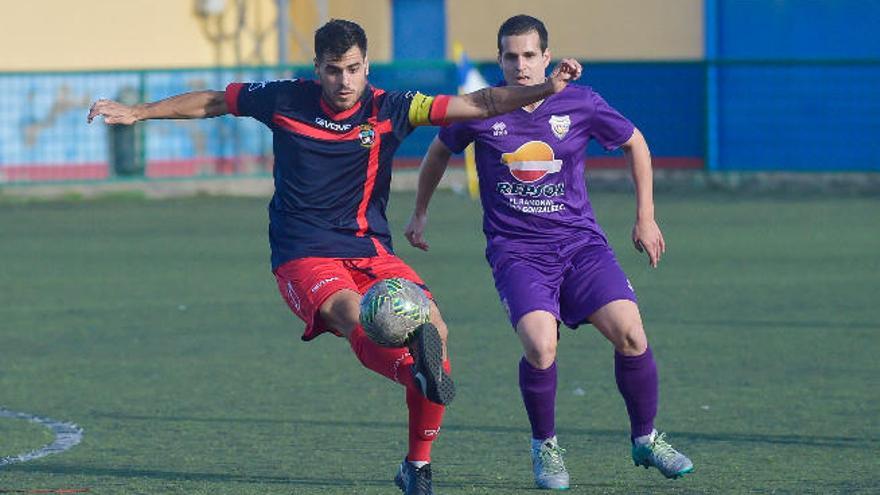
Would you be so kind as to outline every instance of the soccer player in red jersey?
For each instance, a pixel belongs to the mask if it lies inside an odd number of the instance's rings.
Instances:
[[[432,494],[430,458],[431,445],[439,430],[445,407],[455,395],[446,350],[447,328],[435,303],[431,302],[431,323],[423,324],[415,333],[408,348],[382,348],[368,339],[359,324],[359,305],[362,295],[379,279],[403,277],[429,290],[416,272],[394,255],[385,210],[388,201],[393,154],[403,139],[417,127],[497,116],[559,92],[580,75],[581,66],[571,58],[562,60],[543,84],[525,87],[490,88],[459,96],[428,96],[415,91],[385,91],[368,84],[367,36],[358,24],[343,20],[332,20],[315,32],[315,81],[291,80],[229,84],[225,91],[195,91],[151,103],[129,106],[108,100],[97,100],[90,109],[88,122],[101,115],[107,124],[131,124],[145,119],[206,118],[229,114],[254,117],[273,131],[275,192],[269,206],[272,269],[280,292],[290,309],[306,323],[303,341],[327,332],[346,338],[362,365],[404,386],[409,414],[409,450],[395,477],[396,485],[407,494]]]

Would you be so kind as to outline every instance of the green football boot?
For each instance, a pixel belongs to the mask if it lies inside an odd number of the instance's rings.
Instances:
[[[632,447],[632,458],[636,466],[655,467],[667,478],[674,479],[692,472],[694,468],[692,461],[683,454],[675,450],[665,439],[665,433],[658,434],[656,430],[651,434],[650,443],[634,443]]]

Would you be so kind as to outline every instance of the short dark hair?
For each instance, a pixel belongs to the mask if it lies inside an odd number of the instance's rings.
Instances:
[[[548,33],[543,22],[536,18],[526,15],[516,15],[506,20],[499,29],[497,39],[498,53],[502,53],[502,38],[506,36],[523,35],[533,31],[538,33],[540,40],[540,46],[542,52],[546,51],[548,44]]]
[[[354,46],[358,47],[365,56],[367,52],[367,38],[363,29],[357,23],[340,19],[331,19],[315,32],[314,41],[315,57],[316,63],[321,61],[324,56],[328,57],[332,60],[339,59]]]

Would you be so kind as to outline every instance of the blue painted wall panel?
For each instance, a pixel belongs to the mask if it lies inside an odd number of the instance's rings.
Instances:
[[[408,60],[444,60],[446,56],[446,29],[445,0],[392,0],[392,29],[393,57],[395,61]]]
[[[880,2],[856,0],[706,0],[716,15],[707,17],[708,22],[716,22],[716,29],[707,29],[706,33],[717,33],[717,46],[709,46],[715,38],[708,34],[706,52],[716,56],[717,78],[714,87],[717,129],[717,169],[727,171],[745,170],[794,171],[880,171],[880,146],[876,137],[880,131],[880,17]]]
[[[727,66],[719,71],[720,170],[791,170],[796,171],[867,170],[880,171],[880,94],[880,65],[853,67],[851,66]]]
[[[880,53],[880,37],[877,33],[880,22],[880,2],[872,0],[708,0],[716,3],[720,25],[718,30],[719,42],[717,54],[718,58],[749,59],[801,59],[876,58]]]

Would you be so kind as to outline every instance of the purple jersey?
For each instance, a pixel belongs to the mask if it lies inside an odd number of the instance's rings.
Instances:
[[[617,149],[633,135],[634,125],[611,107],[590,87],[570,85],[561,92],[549,97],[531,113],[521,109],[487,120],[457,123],[441,129],[439,138],[452,152],[461,152],[469,143],[474,142],[484,216],[483,226],[489,249],[501,245],[508,247],[525,244],[531,249],[568,242],[607,243],[605,236],[596,221],[586,190],[584,164],[585,150],[590,139],[595,139],[608,150]]]
[[[233,115],[254,117],[273,131],[274,170],[275,192],[269,206],[270,225],[269,230],[273,270],[288,260],[307,257],[357,258],[376,256],[382,249],[392,252],[391,238],[385,213],[390,187],[392,158],[399,144],[416,126],[430,123],[433,98],[414,92],[386,91],[367,86],[361,99],[349,110],[337,113],[323,102],[321,86],[314,81],[282,80],[247,84],[233,83],[226,88],[227,106]]]

